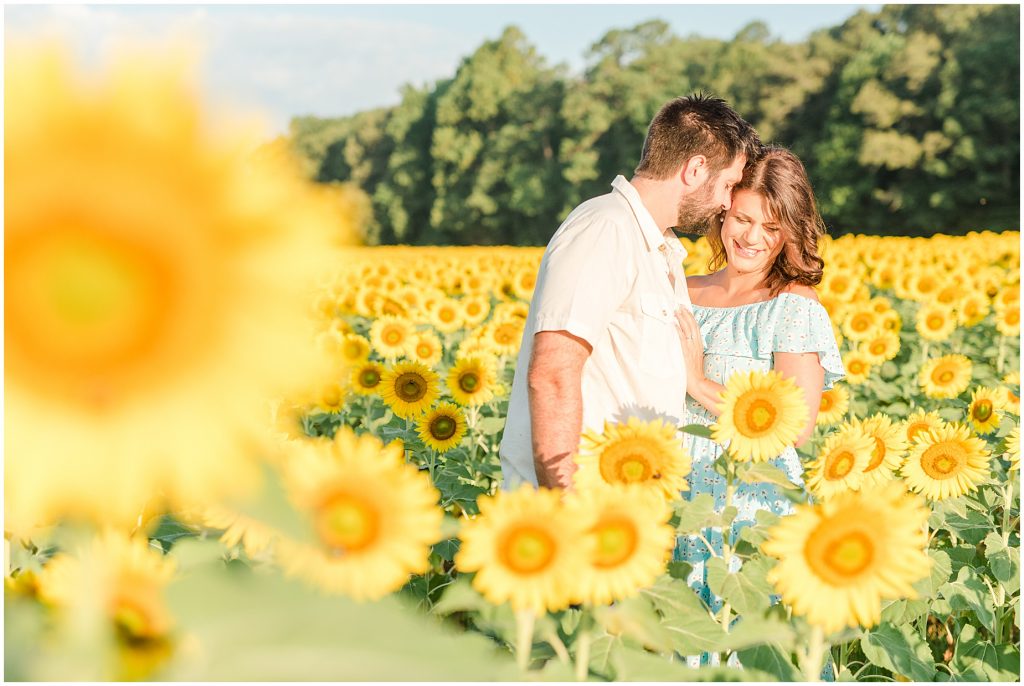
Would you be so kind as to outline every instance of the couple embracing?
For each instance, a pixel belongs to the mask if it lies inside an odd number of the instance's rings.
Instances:
[[[796,381],[810,410],[797,446],[812,434],[823,390],[845,374],[829,319],[813,288],[821,281],[823,263],[816,244],[824,229],[803,164],[783,147],[763,146],[753,128],[721,100],[696,94],[666,102],[651,122],[633,178],[615,177],[610,193],[586,201],[573,210],[551,238],[541,262],[517,364],[500,452],[504,490],[523,485],[571,489],[576,454],[583,430],[601,432],[606,421],[625,424],[629,417],[664,420],[678,426],[715,423],[725,382],[734,372],[772,369]],[[721,449],[708,439],[685,435],[682,439],[693,459],[687,497],[710,492],[722,510],[726,483],[712,466]],[[752,523],[759,509],[787,515],[793,506],[773,485],[740,484],[732,501],[739,510],[733,533]],[[674,556],[694,566],[688,582],[713,610],[719,601],[707,587],[704,563],[711,555],[707,545],[722,546],[721,532],[711,530],[705,537],[679,537]],[[672,229],[706,235],[712,251],[711,274],[686,278],[682,265],[687,253]],[[801,464],[793,447],[772,460],[795,484],[803,484]]]

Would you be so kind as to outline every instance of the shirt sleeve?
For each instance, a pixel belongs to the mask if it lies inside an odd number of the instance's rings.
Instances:
[[[536,309],[536,332],[563,330],[585,340],[593,347],[607,328],[612,316],[629,296],[636,278],[635,237],[629,233],[632,227],[617,223],[610,219],[588,213],[576,217],[570,216],[552,239],[539,270],[533,305]]]
[[[832,388],[834,383],[842,379],[846,374],[827,312],[821,304],[805,296],[792,296],[785,299],[775,326],[773,345],[773,352],[800,353],[815,352],[819,353],[819,360],[825,372],[824,385],[825,390]]]

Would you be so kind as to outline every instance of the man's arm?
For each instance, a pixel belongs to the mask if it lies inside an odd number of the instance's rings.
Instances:
[[[565,331],[543,331],[535,334],[528,374],[528,390],[534,462],[539,487],[571,489],[572,476],[576,469],[573,457],[578,448],[582,429],[582,396],[581,383],[583,366],[593,349],[586,341]]]

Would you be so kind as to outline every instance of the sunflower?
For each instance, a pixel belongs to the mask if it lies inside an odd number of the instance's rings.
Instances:
[[[531,301],[536,283],[537,267],[530,265],[522,268],[516,273],[511,282],[513,293],[519,298],[524,301]]]
[[[729,378],[722,396],[722,410],[718,420],[711,428],[714,442],[727,446],[731,455],[739,461],[764,462],[777,456],[787,447],[793,445],[803,429],[808,417],[808,410],[802,393],[792,380],[774,371],[738,373]]]
[[[495,361],[489,355],[477,354],[459,358],[447,373],[446,384],[450,394],[455,401],[464,406],[476,406],[481,405],[491,400],[496,380]]]
[[[939,399],[955,398],[966,389],[970,383],[972,371],[972,362],[966,357],[959,354],[951,354],[927,361],[920,370],[919,381],[928,398]]]
[[[442,360],[443,350],[442,344],[437,335],[430,331],[423,331],[415,333],[411,340],[409,348],[409,357],[431,368]]]
[[[171,658],[174,648],[173,621],[163,597],[164,590],[175,574],[175,562],[152,548],[144,537],[130,538],[112,530],[104,530],[79,554],[59,553],[44,566],[39,576],[39,597],[56,609],[60,618],[69,622],[99,619],[99,625],[115,640],[117,660],[108,679],[113,680],[146,680]]]
[[[1004,454],[1009,461],[1009,469],[1019,471],[1020,469],[1020,431],[1018,425],[1006,436],[1004,444],[1005,448]]]
[[[908,447],[908,441],[901,425],[893,422],[891,418],[883,414],[877,414],[859,423],[861,428],[874,442],[870,459],[863,469],[864,475],[863,487],[879,484],[894,478],[894,473],[899,467]]]
[[[880,321],[880,325],[882,329],[898,334],[902,328],[902,319],[897,311],[891,310],[881,315]]]
[[[371,348],[370,342],[364,337],[357,334],[350,333],[343,336],[340,341],[337,347],[338,352],[343,363],[350,366],[358,365],[364,362],[368,359]]]
[[[854,341],[860,342],[868,339],[877,331],[881,323],[879,316],[870,305],[854,307],[847,315],[843,323],[843,331],[846,337]]]
[[[864,351],[862,345],[859,349],[849,351],[842,356],[843,365],[847,372],[845,380],[848,384],[857,385],[863,384],[869,377],[873,368],[872,357]]]
[[[934,342],[941,342],[947,340],[957,326],[957,319],[952,308],[939,304],[934,304],[923,305],[919,308],[916,317],[916,330],[923,339]]]
[[[860,354],[867,358],[873,366],[895,358],[899,352],[900,348],[900,338],[896,333],[883,329],[874,336],[864,341],[859,347]]]
[[[455,557],[456,568],[461,572],[476,572],[472,585],[495,605],[509,602],[515,611],[527,610],[539,615],[567,607],[575,599],[577,583],[587,568],[593,542],[587,536],[586,523],[563,505],[561,490],[537,489],[523,483],[516,492],[498,492],[493,496],[483,496],[478,500],[480,515],[464,522],[460,531],[461,547]]]
[[[380,393],[385,402],[390,406],[396,416],[408,419],[416,417],[425,412],[439,396],[439,377],[433,370],[418,362],[405,362],[396,364],[382,374]]]
[[[1000,418],[997,412],[1005,409],[1003,403],[1003,395],[996,389],[984,387],[978,387],[972,393],[971,401],[967,411],[967,418],[978,434],[986,434],[995,431],[999,426]]]
[[[835,432],[827,437],[819,452],[819,457],[809,465],[807,483],[810,491],[818,498],[827,499],[838,493],[850,490],[858,490],[864,480],[864,471],[872,459],[875,442],[859,423],[850,423],[842,426]]]
[[[671,511],[665,499],[645,489],[621,485],[570,493],[565,506],[575,513],[574,518],[582,524],[590,543],[589,570],[578,578],[576,589],[578,602],[594,605],[605,605],[637,594],[640,589],[650,586],[663,572],[675,543],[675,530],[667,524]]]
[[[973,435],[966,424],[949,424],[942,428],[917,436],[902,466],[902,474],[910,489],[921,493],[930,500],[941,500],[958,497],[974,491],[989,475],[990,454],[983,440]]]
[[[385,373],[385,368],[381,363],[370,361],[366,361],[352,369],[350,383],[351,389],[357,394],[365,396],[377,394],[381,392],[381,383]]]
[[[464,322],[461,308],[459,302],[450,298],[444,297],[434,302],[433,306],[428,310],[431,324],[439,331],[446,333],[450,333],[459,330],[464,326]]]
[[[376,600],[400,588],[414,575],[428,571],[430,546],[441,539],[442,510],[437,506],[439,495],[426,474],[404,461],[404,448],[397,442],[386,445],[370,434],[357,436],[348,426],[341,426],[332,441],[291,445],[282,470],[286,491],[295,508],[308,517],[313,534],[308,542],[282,537],[277,544],[278,560],[287,574],[301,577],[324,591],[344,594],[356,600]]]
[[[4,286],[6,528],[13,530],[71,515],[128,526],[158,489],[174,508],[238,493],[252,487],[258,477],[250,439],[268,398],[291,393],[322,373],[322,356],[313,344],[317,326],[309,311],[309,289],[325,275],[335,253],[329,238],[338,218],[286,159],[249,156],[249,141],[208,135],[205,119],[180,68],[137,55],[97,78],[79,78],[69,57],[55,50],[41,55],[12,48],[6,68]]]
[[[491,308],[490,299],[484,295],[470,295],[460,300],[462,319],[466,327],[474,327],[479,325],[486,320]]]
[[[816,418],[816,425],[831,425],[840,421],[845,415],[849,407],[850,394],[846,387],[842,385],[835,385],[834,388],[823,391],[818,414]]]
[[[385,359],[392,360],[405,356],[408,352],[414,332],[414,327],[408,319],[388,315],[384,315],[375,320],[371,326],[370,333],[370,340],[375,350]]]
[[[457,405],[450,403],[441,403],[418,420],[418,434],[425,445],[438,452],[443,453],[458,445],[466,434],[467,424],[463,411]]]
[[[971,293],[962,298],[958,306],[958,322],[961,326],[968,327],[972,327],[983,321],[990,311],[990,306],[988,298],[981,294]]]
[[[768,531],[768,539],[761,545],[764,552],[780,561],[768,574],[768,579],[796,615],[802,616],[828,634],[850,627],[872,627],[880,621],[882,601],[918,597],[912,585],[929,574],[932,562],[926,553],[927,537],[924,528],[930,513],[920,497],[907,494],[899,480],[878,487],[840,494],[820,504],[797,506],[795,514],[783,518]]]
[[[1020,380],[1019,372],[1011,372],[1006,375],[1003,380],[1004,387],[1000,387],[1004,407],[1007,411],[1020,416],[1020,400],[1019,396]]]
[[[522,341],[524,322],[518,318],[512,318],[493,321],[487,326],[486,339],[499,355],[512,355],[518,352]]]
[[[997,331],[1005,336],[1020,336],[1019,302],[1014,302],[998,309],[997,307],[995,322]]]
[[[905,434],[908,444],[912,444],[918,436],[945,427],[947,423],[935,412],[922,409],[918,409],[909,416],[903,424]]]
[[[338,413],[344,408],[347,389],[347,379],[341,381],[328,381],[320,385],[318,390],[314,396],[314,401],[317,408],[326,413]]]
[[[688,490],[686,478],[690,471],[691,459],[682,444],[675,427],[661,420],[646,422],[631,416],[624,425],[606,422],[602,433],[589,430],[583,433],[578,454],[574,458],[578,468],[573,477],[575,485],[582,489],[612,484],[640,484],[660,494],[670,501],[678,497],[680,491]]]

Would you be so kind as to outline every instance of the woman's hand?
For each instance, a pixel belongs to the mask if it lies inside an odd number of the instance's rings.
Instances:
[[[684,361],[687,374],[687,383],[688,391],[695,388],[704,378],[704,354],[703,343],[698,324],[692,314],[688,309],[681,307],[675,313],[678,326],[678,332],[684,356]],[[692,392],[691,396],[696,397]]]

